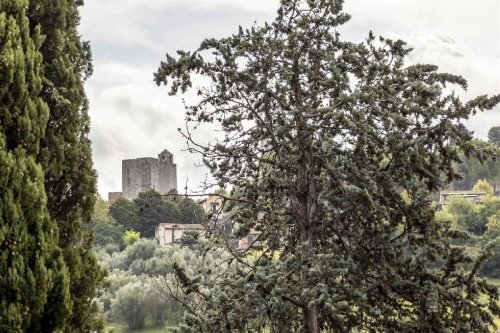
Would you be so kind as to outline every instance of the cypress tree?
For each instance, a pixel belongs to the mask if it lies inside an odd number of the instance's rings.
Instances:
[[[36,162],[36,157],[48,118],[48,107],[39,96],[41,88],[41,56],[39,49],[43,40],[38,26],[34,27],[30,35],[29,21],[26,15],[27,0],[10,1],[2,0],[0,4],[0,332],[27,332],[53,331],[61,328],[69,313],[69,294],[68,273],[58,246],[58,226],[50,217],[46,207],[46,196],[44,191],[43,172],[40,164]]]
[[[91,229],[84,226],[90,224],[91,215],[96,196],[96,176],[92,165],[90,141],[88,137],[89,129],[88,102],[84,89],[84,81],[92,73],[91,55],[88,43],[83,42],[78,34],[79,15],[78,8],[84,1],[60,0],[31,0],[28,15],[33,27],[39,24],[45,39],[41,47],[44,71],[41,96],[49,107],[49,118],[38,158],[45,172],[45,190],[47,194],[47,206],[51,217],[58,222],[60,246],[70,273],[70,289],[72,305],[72,312],[64,328],[64,332],[77,332],[102,329],[102,324],[98,318],[94,296],[103,279],[104,273],[99,267],[91,249],[92,239]]]

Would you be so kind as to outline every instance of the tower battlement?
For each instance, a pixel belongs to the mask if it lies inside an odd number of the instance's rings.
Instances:
[[[176,164],[173,163],[173,155],[166,149],[159,154],[157,158],[150,157],[122,160],[122,192],[124,197],[130,200],[136,198],[139,193],[152,189],[162,194],[166,194],[173,189],[177,190],[177,175]]]

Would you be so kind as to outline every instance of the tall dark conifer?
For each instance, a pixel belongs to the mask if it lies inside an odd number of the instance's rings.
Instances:
[[[48,107],[39,96],[41,89],[41,54],[39,50],[43,40],[38,26],[33,26],[31,32],[27,14],[28,0],[10,1],[1,0],[0,5],[0,332],[27,332],[54,331],[63,327],[64,322],[68,316],[70,303],[69,296],[68,271],[64,263],[61,252],[58,248],[58,228],[56,222],[51,219],[46,207],[47,200],[44,189],[42,167],[36,160],[48,117]]]
[[[78,8],[84,1],[60,0],[36,0],[30,2],[29,15],[32,27],[39,24],[45,39],[41,48],[44,72],[41,96],[49,107],[49,118],[38,158],[44,169],[45,175],[45,188],[48,200],[47,204],[51,217],[58,222],[60,234],[60,243],[70,274],[70,289],[72,304],[72,313],[64,330],[66,332],[77,332],[100,328],[94,297],[96,290],[104,277],[91,250],[92,237],[89,229],[84,227],[89,221],[95,200],[96,186],[96,177],[92,163],[90,142],[88,138],[89,128],[88,103],[84,89],[84,81],[92,73],[91,55],[88,43],[82,41],[77,29],[80,20]]]

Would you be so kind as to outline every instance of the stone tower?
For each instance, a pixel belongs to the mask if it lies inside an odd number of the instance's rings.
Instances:
[[[173,163],[173,156],[170,152],[165,149],[158,156],[158,172],[157,187],[157,191],[162,194],[166,194],[173,189],[177,190],[177,179],[176,164]]]
[[[131,200],[136,198],[139,193],[152,189],[162,194],[166,194],[173,189],[177,190],[177,183],[176,164],[173,163],[173,155],[165,149],[158,155],[158,159],[150,157],[125,160],[122,161],[122,187],[123,197]]]

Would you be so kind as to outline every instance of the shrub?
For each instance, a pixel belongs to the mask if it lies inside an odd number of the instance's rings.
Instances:
[[[145,320],[147,311],[145,305],[145,297],[146,299],[145,289],[143,283],[139,281],[135,281],[127,284],[118,290],[111,303],[111,309],[113,318],[126,322],[130,330],[131,329],[140,329],[144,327]]]
[[[140,233],[132,230],[129,230],[125,232],[122,237],[124,242],[125,246],[129,246],[140,240]]]

